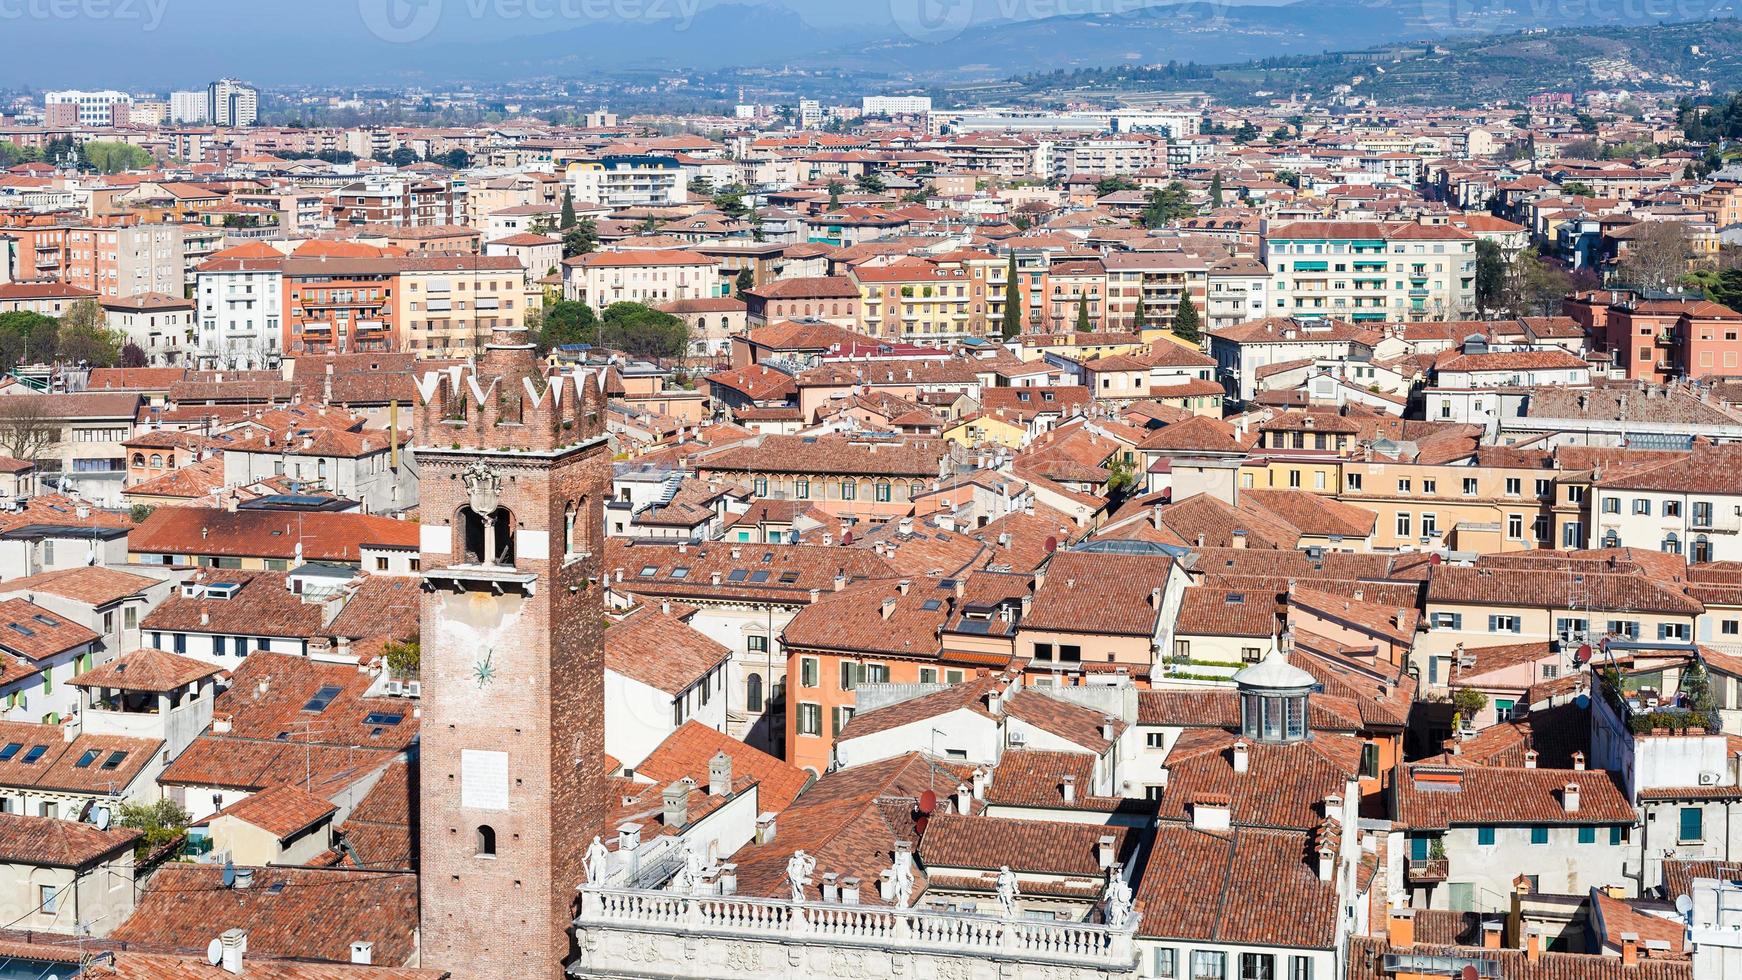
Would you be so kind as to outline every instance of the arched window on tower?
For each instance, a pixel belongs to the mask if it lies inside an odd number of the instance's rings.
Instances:
[[[476,834],[476,855],[480,857],[496,857],[496,834],[493,828],[488,825],[479,825]]]
[[[512,516],[506,508],[498,508],[486,518],[467,506],[458,511],[457,522],[461,529],[462,553],[467,564],[513,565],[515,560],[513,531],[514,523]]]

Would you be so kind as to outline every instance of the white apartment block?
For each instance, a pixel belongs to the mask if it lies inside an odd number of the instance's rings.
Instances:
[[[254,88],[236,79],[223,79],[210,83],[207,90],[207,121],[220,126],[251,126],[258,118],[258,91]]]
[[[1475,236],[1457,228],[1407,223],[1308,221],[1267,228],[1263,259],[1271,274],[1271,315],[1301,317],[1331,317],[1358,323],[1441,321],[1465,319],[1474,314]]]
[[[170,103],[169,122],[176,124],[196,124],[208,121],[208,92],[197,91],[175,91],[170,94]]]
[[[76,106],[76,123],[81,126],[106,127],[113,125],[116,105],[130,106],[133,100],[128,93],[113,90],[95,91],[64,90],[44,93],[44,103],[50,125],[57,125],[55,106]]]
[[[668,206],[682,204],[687,200],[688,180],[684,170],[675,158],[660,156],[606,156],[595,160],[575,162],[568,167],[568,178],[574,187],[574,197],[577,202],[594,202],[611,208]]]
[[[239,369],[272,366],[280,360],[282,345],[282,259],[218,259],[201,266],[196,278],[198,313],[196,339],[199,367],[212,369]]]

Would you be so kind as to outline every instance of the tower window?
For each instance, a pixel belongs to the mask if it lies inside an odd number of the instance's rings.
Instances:
[[[496,835],[494,829],[488,825],[480,825],[476,833],[477,857],[496,857]]]
[[[463,553],[468,564],[512,565],[514,561],[513,518],[505,508],[498,508],[486,518],[469,507],[463,507],[458,515],[463,537]]]

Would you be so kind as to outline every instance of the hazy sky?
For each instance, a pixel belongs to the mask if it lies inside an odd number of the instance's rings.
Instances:
[[[0,85],[161,88],[226,75],[276,82],[291,78],[314,82],[351,73],[374,58],[397,63],[414,52],[463,62],[466,45],[578,28],[579,44],[586,41],[586,27],[603,23],[684,24],[706,9],[750,4],[783,7],[814,27],[850,39],[855,31],[888,36],[914,16],[946,16],[956,22],[984,23],[1068,14],[1126,11],[1155,4],[1154,0],[0,0]],[[445,66],[430,62],[426,71],[439,76]],[[1216,0],[1249,4],[1277,0]]]

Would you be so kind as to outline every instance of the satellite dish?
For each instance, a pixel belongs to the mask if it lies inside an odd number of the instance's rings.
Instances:
[[[921,814],[930,814],[934,812],[937,804],[937,797],[935,791],[929,789],[921,793],[919,800],[918,808]]]
[[[853,541],[853,535],[851,530],[843,530],[841,538],[843,546],[851,545]]]
[[[1058,539],[1054,536],[1049,536],[1045,539],[1044,546],[1045,553],[1050,554],[1056,552],[1058,545]]]
[[[1682,894],[1677,897],[1675,904],[1676,910],[1686,919],[1690,917],[1694,904],[1690,896],[1686,894]]]
[[[111,826],[111,811],[107,808],[98,808],[95,813],[94,823],[97,828],[102,831],[106,831]]]
[[[235,868],[233,864],[230,860],[226,860],[222,872],[222,886],[227,889],[234,887],[236,875]]]
[[[1590,659],[1593,651],[1590,643],[1582,643],[1575,654],[1575,662],[1580,665],[1587,663]]]
[[[222,945],[219,939],[214,938],[209,943],[206,951],[206,955],[209,963],[214,966],[220,965],[222,961],[223,953]]]
[[[1478,980],[1479,976],[1477,969],[1473,964],[1466,964],[1460,972],[1461,980]]]
[[[1575,698],[1574,702],[1578,709],[1582,711],[1588,709],[1590,705],[1590,699],[1588,695],[1580,694]]]
[[[1444,556],[1438,553],[1434,553],[1429,555],[1429,561],[1431,565],[1436,566],[1443,564]]]

